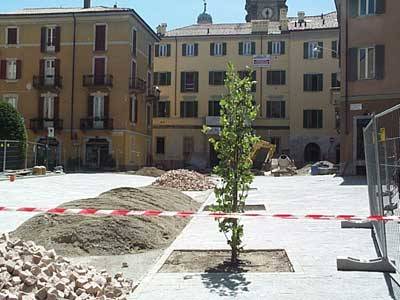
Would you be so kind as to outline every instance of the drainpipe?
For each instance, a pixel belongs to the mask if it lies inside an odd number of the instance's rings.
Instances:
[[[76,29],[77,25],[76,20],[76,16],[73,12],[72,16],[73,18],[73,46],[72,67],[72,75],[71,96],[71,114],[70,118],[71,128],[71,137],[70,135],[71,140],[74,140],[74,100],[75,82],[76,52]]]
[[[263,68],[260,68],[260,77],[261,75],[260,81],[261,81],[259,85],[260,87],[260,117],[264,116],[263,115]],[[260,38],[261,37],[260,54],[261,56],[263,52],[263,37],[261,34]]]
[[[178,65],[177,67],[178,61],[178,41],[176,35],[175,38],[175,90],[174,111],[176,116],[177,114],[177,94],[178,88],[177,90],[178,85],[177,83],[178,77],[178,73],[177,75],[178,69]]]
[[[349,86],[348,76],[349,60],[348,53],[349,53],[348,49],[349,39],[348,34],[349,36],[349,32],[348,25],[349,27],[348,17],[348,13],[350,6],[348,1],[346,1],[345,18],[346,29],[345,30],[345,47],[346,51],[345,55],[346,59],[345,58],[346,63],[345,82],[345,134],[348,135],[349,133],[349,102],[348,97],[349,99],[348,92],[349,94],[348,84]]]

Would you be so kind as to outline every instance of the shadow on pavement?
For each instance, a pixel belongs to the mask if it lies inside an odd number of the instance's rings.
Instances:
[[[243,292],[249,292],[248,286],[252,283],[246,279],[245,272],[240,266],[235,268],[229,267],[227,261],[217,266],[206,270],[207,272],[201,275],[203,284],[211,293],[217,293],[221,297],[226,296],[231,297],[235,297],[239,294]],[[227,272],[225,273],[221,273],[221,269]]]
[[[343,177],[337,176],[335,177],[339,177],[343,179],[343,181],[340,185],[344,186],[348,185],[349,186],[362,186],[367,185],[367,178],[365,177],[359,176],[355,176]]]

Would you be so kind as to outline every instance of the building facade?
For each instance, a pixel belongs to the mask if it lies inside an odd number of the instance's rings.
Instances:
[[[168,31],[165,23],[158,26],[158,32],[162,38],[160,43],[155,46],[155,84],[161,89],[161,97],[155,108],[155,117],[153,121],[153,157],[157,164],[168,168],[189,165],[200,167],[209,167],[217,163],[217,157],[208,141],[208,137],[201,132],[203,125],[212,127],[210,134],[219,135],[219,101],[226,91],[224,85],[224,80],[227,63],[232,62],[241,76],[245,75],[247,66],[254,69],[253,77],[258,82],[254,87],[254,98],[260,109],[260,113],[254,125],[257,134],[277,145],[279,154],[283,153],[288,154],[300,165],[307,162],[325,159],[337,161],[338,138],[335,111],[331,96],[331,87],[338,86],[338,27],[336,13],[332,13],[318,16],[305,16],[304,12],[299,12],[298,17],[287,17],[286,1],[276,0],[265,0],[261,1],[247,1],[246,8],[248,12],[246,23],[232,24],[213,24],[212,17],[205,11],[199,16],[197,24]],[[253,59],[254,55],[265,55],[271,58],[271,66],[264,68],[253,68]]]
[[[338,98],[338,107],[340,108],[342,173],[347,174],[365,174],[365,160],[363,136],[363,128],[369,123],[372,114],[381,112],[400,103],[400,79],[397,72],[400,66],[400,61],[397,57],[400,50],[400,29],[398,25],[398,17],[396,13],[400,8],[400,2],[396,0],[336,0],[337,7],[339,14],[341,54],[341,80],[343,84]]]
[[[152,84],[154,43],[158,40],[158,36],[134,10],[115,7],[90,7],[90,1],[85,1],[84,7],[75,9],[61,8],[39,9],[26,9],[12,13],[0,13],[0,96],[2,100],[12,103],[23,116],[28,130],[29,140],[48,145],[52,150],[52,157],[48,158],[50,165],[78,166],[96,169],[112,168],[125,169],[143,166],[151,160],[151,123],[153,102],[156,97]]]

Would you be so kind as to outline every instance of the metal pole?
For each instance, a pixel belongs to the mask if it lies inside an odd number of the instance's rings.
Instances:
[[[29,144],[27,141],[26,145],[25,154],[25,169],[27,169],[28,163],[28,150]]]
[[[37,153],[38,149],[37,144],[34,144],[33,148],[34,146],[34,167],[38,166],[37,165]]]
[[[6,166],[6,155],[7,149],[6,151],[7,147],[7,140],[5,140],[4,143],[3,159],[3,171],[5,174]]]

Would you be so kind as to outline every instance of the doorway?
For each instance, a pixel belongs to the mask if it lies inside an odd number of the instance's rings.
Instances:
[[[307,163],[313,163],[317,162],[321,160],[321,150],[319,145],[315,143],[310,143],[305,147],[304,154],[304,162]]]
[[[106,66],[105,59],[106,61],[105,57],[98,57],[94,59],[94,84],[97,85],[104,85],[105,81]]]
[[[112,167],[112,158],[110,154],[110,146],[109,142],[105,139],[101,139],[95,138],[97,139],[90,139],[86,144],[86,167],[90,169],[94,169],[98,170],[107,167]]]
[[[44,72],[45,78],[45,85],[48,86],[53,86],[55,83],[55,59],[46,59],[45,62],[45,68]]]

